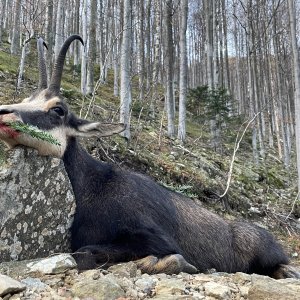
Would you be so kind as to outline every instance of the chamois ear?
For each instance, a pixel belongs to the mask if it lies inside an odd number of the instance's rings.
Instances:
[[[82,136],[89,137],[94,136],[101,137],[105,137],[113,135],[121,132],[125,130],[126,125],[119,123],[104,123],[94,122],[90,122],[88,123],[82,124],[77,127],[77,135]]]

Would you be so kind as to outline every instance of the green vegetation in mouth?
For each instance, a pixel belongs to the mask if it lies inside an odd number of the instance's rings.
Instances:
[[[60,142],[56,139],[50,134],[44,131],[39,129],[38,127],[27,124],[18,121],[15,121],[11,122],[7,122],[7,125],[19,132],[25,133],[29,135],[34,138],[48,142],[55,145],[61,146]]]

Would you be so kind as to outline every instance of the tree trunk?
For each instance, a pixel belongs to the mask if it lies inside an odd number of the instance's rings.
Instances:
[[[94,66],[96,59],[96,34],[97,12],[97,0],[91,0],[90,15],[90,20],[89,37],[88,56],[87,77],[87,92],[88,94],[92,94],[94,89]]]
[[[46,51],[46,55],[48,74],[48,81],[50,80],[52,72],[53,60],[52,61],[53,55],[53,9],[53,0],[47,0],[47,10],[46,15],[47,13],[46,33],[46,39],[47,43],[48,51]]]
[[[120,28],[119,24],[118,19],[120,16],[119,10],[119,6],[117,0],[116,1],[113,8],[114,18],[114,32],[113,51],[113,58],[114,78],[114,96],[119,96],[119,58],[120,40],[119,36]]]
[[[297,158],[298,180],[298,191],[300,191],[300,78],[299,57],[297,41],[296,30],[295,4],[293,0],[288,0],[289,17],[290,23],[291,47],[292,45],[293,63],[294,78],[295,88],[294,96],[295,108],[295,115],[296,127],[295,131],[296,135],[296,148]]]
[[[120,111],[120,122],[126,125],[126,129],[122,133],[123,136],[130,140],[130,116],[131,94],[131,74],[130,70],[131,50],[131,30],[132,32],[131,25],[131,10],[132,6],[130,0],[124,0],[123,23],[123,33],[121,49],[120,76],[120,82],[121,80],[120,89],[120,96],[121,100]]]
[[[4,22],[6,14],[6,0],[2,0],[0,3],[1,3],[1,8],[0,25],[0,44],[1,46],[3,33],[4,27]]]
[[[139,10],[138,17],[139,21],[138,34],[138,42],[137,40],[138,46],[138,63],[139,83],[139,99],[142,100],[144,99],[144,93],[145,89],[144,84],[144,73],[145,67],[144,46],[144,0],[140,0],[139,3]]]
[[[15,5],[14,20],[14,24],[12,30],[11,49],[11,54],[17,54],[20,50],[20,29],[21,11],[21,0],[15,0]]]
[[[186,120],[186,107],[187,85],[187,49],[186,34],[187,28],[188,6],[188,0],[181,0],[180,7],[180,79],[179,84],[180,82],[179,91],[179,112],[178,135],[178,139],[183,142],[186,136],[186,130],[185,126]]]
[[[63,37],[62,33],[63,29],[63,0],[58,0],[57,12],[56,19],[56,26],[55,37],[55,41],[54,50],[55,58],[57,57],[61,48],[63,41]]]
[[[82,6],[83,4],[82,17],[82,36],[84,44],[81,57],[81,91],[83,95],[86,95],[87,93],[87,21],[88,23],[87,16],[87,0],[83,0]]]
[[[174,123],[175,115],[175,105],[173,89],[173,71],[174,73],[173,67],[174,63],[173,52],[172,22],[173,7],[172,0],[167,0],[164,5],[165,41],[165,52],[164,50],[165,57],[165,62],[166,76],[165,87],[166,91],[165,93],[167,114],[168,124],[168,136],[172,138],[175,134],[175,127]]]

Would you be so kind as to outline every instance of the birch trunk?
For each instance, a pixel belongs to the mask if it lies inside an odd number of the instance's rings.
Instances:
[[[120,122],[126,125],[126,129],[121,134],[129,140],[130,138],[130,116],[131,94],[130,70],[131,48],[131,8],[132,8],[130,0],[124,0],[123,21],[123,33],[121,49],[120,76],[120,82],[121,80],[120,89],[120,96],[121,100],[120,109]]]
[[[82,21],[82,36],[84,44],[81,57],[81,91],[83,95],[86,95],[87,93],[87,0],[83,0]]]
[[[294,78],[295,86],[294,96],[295,108],[295,116],[296,126],[295,130],[296,136],[296,147],[297,159],[298,181],[298,191],[300,191],[300,80],[299,57],[297,41],[296,30],[295,4],[293,0],[288,0],[289,17],[290,23],[291,47],[292,45],[293,63]]]
[[[6,0],[2,0],[0,3],[1,3],[1,8],[0,25],[0,46],[2,42],[2,38],[4,27],[4,23],[5,23],[4,21],[6,17]]]
[[[19,52],[20,48],[20,29],[21,11],[21,0],[16,0],[15,3],[14,22],[12,30],[11,49],[10,47],[11,53],[12,54],[16,54]]]
[[[63,41],[62,30],[63,32],[63,0],[58,0],[57,12],[56,19],[56,27],[55,36],[55,40],[54,51],[55,57],[56,59],[58,55],[62,45]]]
[[[188,0],[181,0],[180,5],[180,78],[179,85],[179,111],[178,134],[178,138],[182,143],[186,137],[186,127],[185,129],[186,121],[186,108],[187,86],[187,47],[186,34],[187,28],[188,6]]]
[[[175,127],[174,123],[175,117],[175,108],[174,97],[173,88],[174,90],[173,83],[173,71],[174,73],[173,67],[174,63],[173,54],[173,48],[172,25],[172,16],[173,12],[172,7],[172,0],[167,0],[164,4],[164,12],[165,34],[165,58],[166,80],[165,85],[166,93],[165,91],[166,105],[167,112],[168,128],[168,136],[172,138],[175,134]]]
[[[90,14],[90,18],[89,39],[88,55],[87,76],[87,94],[92,94],[94,89],[94,66],[96,59],[96,34],[97,12],[97,0],[91,0]]]
[[[48,49],[48,51],[46,51],[46,56],[48,73],[48,81],[50,81],[51,76],[52,72],[53,60],[52,62],[53,54],[53,21],[53,0],[48,0],[47,3],[47,10],[46,15],[47,13],[46,32],[46,38]]]
[[[144,99],[144,93],[145,89],[144,84],[144,74],[145,66],[144,45],[144,0],[140,0],[139,3],[139,12],[138,16],[139,20],[138,35],[138,63],[139,83],[139,99],[142,100]]]

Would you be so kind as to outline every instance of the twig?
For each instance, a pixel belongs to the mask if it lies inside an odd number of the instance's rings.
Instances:
[[[239,133],[241,129],[247,121],[243,123],[240,127],[240,128],[236,137],[232,159],[230,165],[230,169],[229,169],[227,181],[226,188],[223,194],[219,196],[221,197],[219,198],[223,198],[227,193],[229,189],[231,181],[233,169],[233,167],[237,151],[238,151],[240,144],[247,130],[250,125],[257,117],[261,112],[256,113],[250,121],[249,120],[241,135],[239,139]]]
[[[293,202],[292,208],[291,209],[289,213],[286,217],[285,220],[287,220],[289,218],[293,211],[295,206],[296,202],[298,199],[300,192],[299,190]]]

